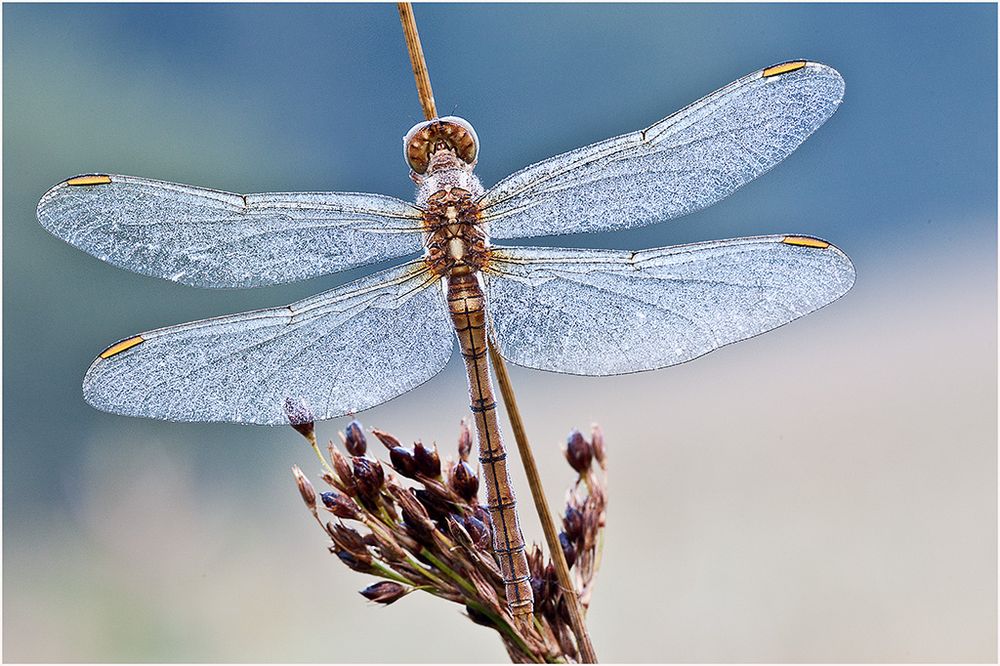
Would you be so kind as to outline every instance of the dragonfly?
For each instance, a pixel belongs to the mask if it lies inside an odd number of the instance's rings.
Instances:
[[[757,70],[644,129],[605,140],[529,165],[486,190],[474,173],[481,145],[471,123],[453,115],[419,123],[404,136],[403,153],[418,188],[415,203],[377,194],[329,192],[238,194],[123,175],[87,174],[61,181],[39,200],[37,219],[54,235],[114,266],[192,286],[244,288],[294,281],[415,254],[420,257],[293,304],[159,328],[122,339],[102,351],[86,373],[82,394],[92,406],[111,413],[176,421],[290,424],[289,402],[307,406],[314,419],[330,419],[374,407],[421,385],[445,367],[456,340],[464,360],[493,530],[493,548],[500,561],[508,604],[515,617],[533,612],[527,563],[497,415],[486,345],[492,343],[503,358],[523,367],[580,375],[602,376],[658,369],[695,359],[713,350],[781,326],[837,300],[852,287],[856,274],[849,258],[829,242],[806,234],[765,235],[634,251],[493,245],[491,240],[630,229],[685,215],[712,205],[778,164],[834,113],[843,98],[844,81],[835,68],[798,59]]]

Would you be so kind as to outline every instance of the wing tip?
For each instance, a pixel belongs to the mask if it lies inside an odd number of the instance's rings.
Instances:
[[[846,286],[837,298],[848,292],[854,285],[856,278],[856,269],[849,256],[839,248],[833,244],[820,238],[806,235],[796,234],[794,235],[787,235],[780,238],[780,243],[787,245],[803,248],[807,250],[816,250],[831,253],[841,260],[843,270],[846,277]]]
[[[835,81],[834,86],[838,90],[836,102],[838,105],[842,100],[846,84],[842,76],[835,68],[820,62],[803,59],[797,59],[778,63],[760,70],[760,76],[765,79],[781,77],[783,75],[802,70],[812,70],[814,75],[823,75]]]

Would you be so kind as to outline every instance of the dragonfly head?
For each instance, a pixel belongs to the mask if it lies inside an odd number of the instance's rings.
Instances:
[[[403,140],[403,148],[404,156],[413,173],[420,176],[435,168],[469,168],[474,166],[478,158],[479,142],[476,132],[469,122],[456,116],[448,116],[419,123],[409,130]]]

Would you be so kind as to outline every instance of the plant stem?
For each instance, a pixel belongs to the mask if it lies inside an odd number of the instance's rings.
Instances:
[[[497,351],[494,342],[491,337],[488,346],[490,359],[493,366],[530,488],[533,500],[568,608],[572,627],[578,641],[582,660],[587,663],[597,663],[597,658],[584,620],[582,607],[551,515],[548,509],[543,488],[531,448],[529,444],[505,363]]]
[[[437,117],[436,108],[428,72],[417,29],[411,2],[398,2],[397,7],[400,17],[415,79],[419,99],[426,119],[430,120]]]

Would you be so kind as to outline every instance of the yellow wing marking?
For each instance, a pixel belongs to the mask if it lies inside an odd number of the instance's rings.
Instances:
[[[109,358],[117,354],[133,347],[143,342],[145,339],[140,336],[134,336],[134,337],[121,341],[111,346],[100,354],[100,358],[105,359]]]
[[[794,236],[786,236],[782,241],[783,243],[791,245],[823,249],[827,248],[831,245],[824,241],[810,237]]]
[[[767,68],[763,70],[762,75],[765,79],[766,78],[783,74],[800,69],[806,66],[807,62],[805,61],[792,61]]]
[[[106,175],[85,175],[72,178],[66,181],[66,184],[72,186],[98,185],[103,184],[107,184],[112,182],[110,177]]]

